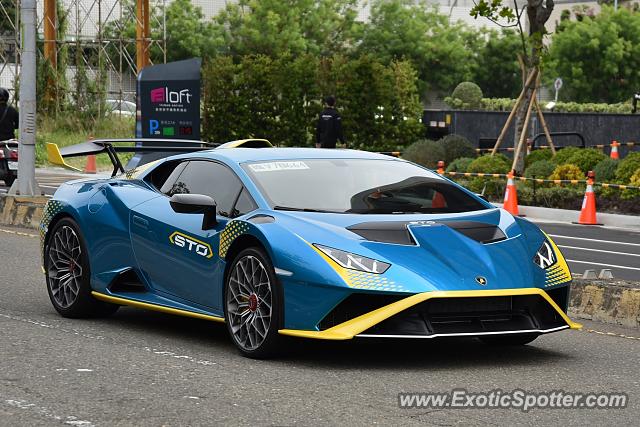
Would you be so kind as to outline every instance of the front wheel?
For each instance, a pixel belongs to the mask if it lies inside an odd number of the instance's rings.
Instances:
[[[536,339],[540,335],[535,333],[524,333],[520,334],[491,335],[478,337],[484,343],[489,345],[502,346],[512,346],[525,345],[530,343]]]
[[[55,309],[64,317],[75,318],[103,316],[114,314],[120,306],[103,302],[96,299],[91,295],[89,260],[85,243],[77,223],[69,218],[63,218],[54,225],[45,246],[44,259],[47,287],[50,299]]]
[[[280,286],[276,278],[273,266],[267,254],[261,248],[249,248],[240,252],[233,261],[226,278],[225,285],[225,318],[227,327],[234,343],[243,355],[253,358],[265,358],[273,356],[280,349],[281,339],[278,333],[282,320],[282,296]]]

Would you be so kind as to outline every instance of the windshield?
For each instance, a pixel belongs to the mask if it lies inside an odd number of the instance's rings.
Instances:
[[[243,168],[252,178],[274,209],[368,214],[405,213],[447,213],[462,212],[486,209],[485,205],[458,187],[441,178],[437,174],[409,163],[392,160],[346,159],[311,159],[307,160],[268,161],[244,164]]]

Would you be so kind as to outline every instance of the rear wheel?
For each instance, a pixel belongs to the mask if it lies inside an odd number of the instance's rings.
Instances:
[[[15,181],[17,177],[14,175],[6,175],[4,179],[5,184],[7,187],[11,187]]]
[[[510,346],[525,345],[530,343],[536,339],[540,335],[535,333],[525,333],[521,334],[492,335],[482,336],[478,338],[484,343],[489,345],[504,346]]]
[[[46,243],[44,254],[44,259],[47,287],[50,299],[55,309],[64,317],[74,318],[104,316],[115,313],[119,306],[97,300],[91,295],[90,278],[90,269],[86,245],[76,222],[69,218],[63,218],[55,224]]]
[[[226,279],[225,288],[225,318],[227,327],[234,343],[243,355],[254,358],[266,358],[275,355],[278,350],[282,340],[278,333],[281,324],[282,314],[282,299],[280,287],[271,262],[265,252],[258,248],[250,248],[242,251],[237,255],[232,264]]]

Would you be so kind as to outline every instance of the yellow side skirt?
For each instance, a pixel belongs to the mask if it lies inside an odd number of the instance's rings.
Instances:
[[[322,331],[316,331],[285,329],[279,330],[279,334],[298,337],[331,340],[345,340],[350,339],[373,326],[406,309],[429,299],[436,298],[481,297],[508,296],[533,295],[540,295],[558,312],[571,329],[581,329],[582,325],[574,322],[565,314],[544,290],[537,288],[524,288],[520,289],[485,290],[459,291],[442,291],[426,292],[413,295],[355,318]]]
[[[110,303],[122,305],[126,305],[138,308],[146,309],[165,313],[194,318],[217,322],[225,322],[224,318],[216,316],[208,315],[159,305],[143,302],[103,294],[92,290],[92,294],[96,299]]]

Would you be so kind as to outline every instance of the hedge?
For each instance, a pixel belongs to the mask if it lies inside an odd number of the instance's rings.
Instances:
[[[337,106],[342,118],[344,134],[349,147],[377,151],[395,151],[418,139],[424,131],[420,121],[422,109],[418,94],[416,72],[408,61],[399,60],[386,65],[369,56],[350,58],[339,57],[320,59],[311,55],[294,58],[287,56],[275,58],[259,55],[243,57],[236,61],[229,57],[216,57],[203,66],[204,105],[203,110],[203,137],[210,141],[219,142],[250,137],[265,137],[277,145],[296,146],[310,146],[314,144],[316,121],[322,107],[322,97],[331,94],[337,96]]]

